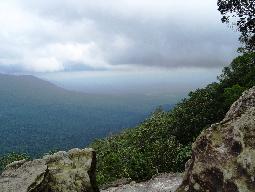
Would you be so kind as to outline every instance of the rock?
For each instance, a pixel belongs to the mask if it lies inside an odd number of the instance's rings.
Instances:
[[[61,151],[56,153],[52,155],[45,155],[42,159],[38,159],[31,161],[24,161],[24,160],[15,162],[7,166],[5,170],[0,177],[0,191],[3,192],[97,192],[99,191],[96,185],[95,171],[96,161],[96,155],[93,149],[73,149],[67,152]]]
[[[180,174],[174,174],[168,173],[170,174],[162,174],[155,177],[148,181],[139,183],[133,182],[131,182],[131,183],[109,188],[101,191],[102,192],[171,192],[175,191],[182,181],[182,175]]]
[[[180,192],[188,191],[229,192],[244,192],[255,191],[255,112],[255,86],[253,88],[243,93],[243,94],[231,107],[223,121],[217,124],[212,125],[211,127],[203,131],[192,146],[192,159],[188,162],[183,182],[177,191]]]
[[[116,187],[123,185],[130,184],[132,182],[133,182],[131,178],[120,178],[122,179],[118,179],[112,182],[104,184],[101,186],[99,187],[102,189],[106,189]]]
[[[255,87],[254,87],[249,90],[245,91],[239,99],[235,102],[234,102],[223,121],[227,121],[240,116],[248,109],[252,107],[255,107]]]

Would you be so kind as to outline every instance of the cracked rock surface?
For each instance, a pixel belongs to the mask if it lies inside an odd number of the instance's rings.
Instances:
[[[244,92],[242,96],[233,104],[223,121],[212,126],[202,132],[193,145],[192,150],[192,157],[186,165],[186,170],[183,182],[177,191],[182,192],[188,191],[191,192],[195,191],[222,192],[255,192],[255,109],[255,86],[249,90]]]
[[[61,151],[56,153],[52,155],[45,155],[42,159],[38,159],[31,161],[18,161],[11,164],[7,166],[5,170],[0,177],[0,191],[3,192],[72,192],[76,191],[83,192],[95,192],[99,191],[96,185],[95,176],[96,156],[95,152],[91,149],[73,149],[67,152]]]

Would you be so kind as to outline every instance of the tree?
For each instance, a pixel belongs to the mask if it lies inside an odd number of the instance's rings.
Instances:
[[[255,1],[253,0],[218,0],[218,9],[221,13],[223,17],[222,18],[222,22],[225,23],[230,23],[232,17],[233,21],[232,26],[236,26],[238,30],[238,31],[242,32],[241,33],[240,39],[239,37],[240,42],[244,44],[244,47],[240,48],[239,51],[246,52],[251,52],[255,51]]]
[[[255,52],[251,53],[247,53],[234,59],[231,64],[223,69],[223,73],[219,76],[218,77],[218,81],[219,79],[220,83],[224,88],[234,86],[232,85],[238,84],[242,87],[246,87],[247,89],[255,85]]]
[[[225,97],[225,104],[229,106],[237,100],[242,94],[246,88],[242,87],[238,84],[236,84],[231,87],[226,88],[225,87],[224,92],[223,96]]]

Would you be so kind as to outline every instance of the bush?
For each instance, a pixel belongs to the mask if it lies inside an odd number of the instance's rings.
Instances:
[[[236,85],[231,86],[233,87],[225,88],[224,91],[223,97],[224,95],[226,105],[228,105],[228,106],[232,104],[234,102],[241,96],[243,92],[246,88],[242,87],[238,84],[234,84]]]
[[[120,178],[131,178],[132,180],[139,181],[146,180],[150,178],[154,175],[160,172],[175,171],[173,172],[183,171],[185,162],[190,158],[190,145],[186,146],[179,143],[174,136],[168,136],[166,127],[169,119],[168,113],[161,111],[157,111],[147,120],[136,128],[127,130],[122,133],[103,140],[97,140],[91,145],[97,152],[98,163],[97,164],[97,178],[100,185],[113,181]]]

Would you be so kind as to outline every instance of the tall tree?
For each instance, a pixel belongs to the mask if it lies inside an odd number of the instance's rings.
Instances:
[[[240,51],[245,52],[249,51],[254,52],[255,50],[255,0],[218,0],[218,10],[221,12],[222,16],[222,22],[225,23],[229,23],[233,26],[236,26],[239,32],[240,30],[241,34],[241,35],[239,39],[241,43],[243,43],[244,47],[240,48]]]

